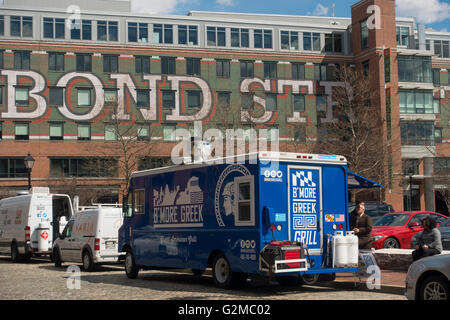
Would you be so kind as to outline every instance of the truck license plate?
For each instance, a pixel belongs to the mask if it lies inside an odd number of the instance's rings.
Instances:
[[[115,242],[106,242],[106,249],[115,249]]]

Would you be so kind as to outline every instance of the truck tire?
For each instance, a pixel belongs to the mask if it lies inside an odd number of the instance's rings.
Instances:
[[[125,270],[127,277],[131,279],[135,279],[138,276],[139,270],[138,266],[135,263],[134,257],[132,252],[131,249],[129,249],[126,254],[125,261]]]
[[[61,255],[60,254],[58,246],[53,249],[52,255],[53,257],[53,261],[56,268],[60,268],[62,265]]]
[[[213,263],[212,270],[213,279],[216,286],[223,289],[230,289],[239,287],[245,284],[248,274],[244,273],[232,272],[231,267],[226,257],[222,254],[218,254],[215,258]]]
[[[91,255],[89,251],[85,250],[83,253],[82,257],[83,265],[83,269],[88,272],[94,271],[96,267],[96,265],[93,261],[92,255]]]
[[[287,288],[292,287],[301,287],[303,284],[302,278],[299,276],[279,276],[274,279],[279,283],[279,285]]]

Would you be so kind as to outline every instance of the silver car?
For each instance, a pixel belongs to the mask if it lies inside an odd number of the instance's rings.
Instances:
[[[405,296],[410,300],[450,300],[450,254],[440,254],[431,257],[423,258],[413,263],[409,268],[406,278]]]

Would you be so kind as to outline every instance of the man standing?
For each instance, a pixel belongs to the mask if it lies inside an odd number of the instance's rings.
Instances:
[[[371,249],[372,240],[371,239],[371,233],[373,224],[372,220],[369,216],[365,214],[365,207],[364,202],[357,202],[355,209],[350,215],[350,227],[355,233],[358,237],[359,249]]]

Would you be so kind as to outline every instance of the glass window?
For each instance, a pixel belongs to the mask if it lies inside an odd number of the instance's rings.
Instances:
[[[175,108],[175,92],[173,91],[166,90],[162,90],[162,106],[165,108]]]
[[[10,32],[11,36],[20,37],[21,35],[21,17],[19,16],[11,16],[10,19]]]
[[[118,22],[109,21],[108,24],[108,40],[111,41],[118,41]]]
[[[77,95],[78,101],[78,106],[90,106],[91,104],[91,89],[87,88],[78,88],[77,93],[79,94]]]
[[[267,78],[273,79],[277,78],[277,63],[275,62],[264,62],[264,77]]]
[[[433,103],[433,96],[432,91],[424,90],[399,90],[400,106],[400,113],[425,113],[430,114],[435,113],[435,107]]]
[[[221,27],[207,27],[207,45],[210,46],[226,46],[226,37],[225,28]]]
[[[176,74],[175,65],[175,58],[173,57],[161,57],[161,70],[162,74],[168,75],[172,75]]]
[[[105,141],[115,141],[117,140],[116,127],[113,125],[105,125]]]
[[[326,96],[322,95],[318,96],[316,96],[316,110],[319,112],[326,112],[327,106],[326,99],[327,101]]]
[[[15,126],[15,140],[29,140],[29,124],[27,123],[16,123]]]
[[[231,28],[231,46],[234,47],[239,47],[248,48],[249,46],[249,29],[237,28]]]
[[[187,67],[187,75],[200,75],[201,73],[200,63],[200,59],[196,58],[188,58],[186,59]]]
[[[400,46],[404,46],[409,47],[410,30],[409,27],[403,27],[397,26],[396,29],[396,35],[397,45]]]
[[[230,61],[228,60],[216,60],[216,76],[219,77],[223,77],[227,78],[230,77]]]
[[[144,214],[145,212],[145,190],[136,190],[133,192],[134,196],[134,214]]]
[[[301,63],[292,63],[292,78],[296,80],[304,80],[305,78],[305,65]]]
[[[253,78],[254,74],[254,70],[253,61],[240,61],[240,74],[241,78]]]
[[[431,62],[431,57],[409,56],[402,56],[398,56],[398,67],[399,81],[406,82],[419,82],[432,83],[433,77]]]
[[[266,110],[269,111],[276,111],[277,109],[277,95],[275,94],[266,94]]]
[[[108,40],[107,31],[107,21],[97,21],[97,40],[102,41],[106,41]]]
[[[54,36],[54,19],[52,18],[43,18],[44,24],[43,37],[46,38],[53,38]]]
[[[137,42],[137,23],[133,22],[128,22],[128,42]]]
[[[167,24],[154,24],[153,31],[153,42],[156,43],[160,43],[169,44],[173,43],[173,25]]]
[[[118,72],[118,56],[116,55],[104,55],[103,58],[103,71],[106,72]]]
[[[323,65],[315,64],[314,67],[314,80],[321,81],[319,80],[326,81],[327,79],[327,65]]]
[[[449,46],[449,41],[439,40],[434,40],[434,53],[440,57],[443,58],[448,58],[450,57]]]
[[[16,69],[29,70],[30,68],[30,52],[26,51],[15,51],[14,54],[14,68]]]
[[[136,90],[137,94],[137,102],[136,100],[137,107],[145,107],[149,106],[149,93],[150,93],[148,89],[142,89],[140,90]]]
[[[417,159],[408,159],[406,160],[402,160],[402,162],[403,174],[407,175],[408,174],[412,174],[416,175],[419,174],[419,160]]]
[[[300,94],[294,94],[292,95],[293,99],[293,110],[297,112],[299,111],[301,112],[305,111],[305,96]]]
[[[102,41],[118,41],[118,22],[116,21],[97,21],[97,40]]]
[[[248,110],[253,108],[253,95],[249,93],[242,93],[241,96],[241,108],[244,110]]]
[[[90,129],[90,124],[88,123],[79,123],[78,126],[78,140],[90,140],[91,134]]]
[[[92,56],[89,54],[77,54],[76,57],[76,71],[87,72],[91,72],[92,70]]]
[[[342,50],[342,36],[343,35],[334,33],[332,34],[325,34],[325,52],[329,52],[340,53]]]
[[[22,25],[23,29],[22,34],[23,37],[32,37],[33,35],[33,18],[31,17],[22,17]]]
[[[63,140],[63,123],[50,123],[49,128],[49,132],[50,140]]]
[[[163,137],[164,141],[175,141],[175,129],[176,129],[175,125],[167,125],[163,127]]]
[[[312,49],[312,42],[311,33],[303,33],[303,50],[307,51],[311,51]]]
[[[298,32],[294,31],[281,31],[281,49],[288,50],[297,50],[299,49]]]
[[[0,36],[4,36],[5,25],[4,24],[4,16],[2,15],[0,15]]]
[[[364,50],[368,48],[369,42],[369,31],[367,23],[367,19],[360,23],[361,39],[361,49]]]
[[[137,128],[137,137],[139,141],[148,141],[149,139],[149,127],[144,125],[139,125]],[[140,170],[139,168],[138,170]]]
[[[254,225],[255,217],[254,218],[253,195],[253,182],[251,178],[245,177],[234,178],[234,183],[235,205],[237,210],[236,223],[235,221],[236,226],[249,226]]]
[[[63,104],[63,88],[55,87],[50,87],[49,92],[49,104],[52,106],[62,106]]]
[[[148,56],[135,56],[135,67],[136,73],[150,73],[150,57]]]
[[[15,101],[16,105],[28,105],[29,103],[29,88],[25,87],[16,87],[15,90]]]
[[[230,92],[218,92],[218,106],[219,108],[223,108],[227,109],[230,108],[230,96],[231,96]]]
[[[79,20],[71,20],[70,27],[71,35],[71,39],[75,39],[80,40],[81,38],[81,27],[82,29],[81,21]]]
[[[92,40],[92,24],[91,20],[82,20],[82,39],[85,40]]]
[[[106,89],[105,87],[104,92],[104,99],[105,103],[116,103],[117,101],[117,89]]]
[[[401,141],[402,145],[414,145],[431,146],[435,145],[435,139],[436,135],[435,133],[436,129],[439,133],[439,128],[435,128],[434,122],[430,121],[417,121],[411,122],[405,121],[401,123]]]
[[[201,106],[201,95],[200,91],[189,91],[187,92],[188,98],[188,107],[191,108],[200,108]]]
[[[138,42],[147,43],[148,41],[148,24],[144,23],[142,23],[128,22],[128,42]]]
[[[48,54],[49,60],[49,70],[52,71],[64,71],[64,53],[50,53]]]

